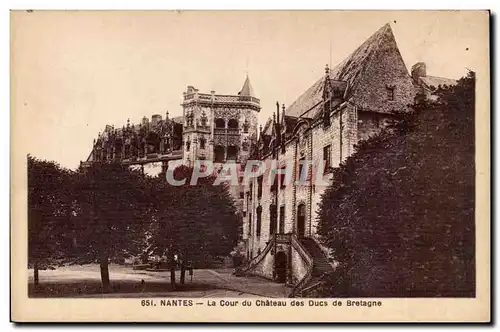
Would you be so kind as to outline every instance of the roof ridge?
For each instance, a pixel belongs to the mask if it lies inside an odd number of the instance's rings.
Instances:
[[[383,37],[389,28],[389,32],[392,32],[392,30],[389,23],[387,23],[374,34],[378,33],[376,43],[376,45],[373,51],[372,53],[371,51],[370,57],[372,57],[379,51],[382,37],[382,35]],[[364,73],[365,74],[370,66],[370,65],[374,65],[369,61],[372,59],[366,59],[368,66],[364,67],[363,70],[363,75]],[[384,29],[383,30],[383,31],[380,30]]]
[[[343,81],[347,83],[344,97],[348,98],[357,87],[359,83],[374,64],[370,63],[374,60],[380,51],[386,36],[389,37],[388,43],[392,46],[393,42],[397,46],[395,39],[390,23],[386,23],[375,32],[373,33],[341,61],[331,68],[329,72],[328,79],[336,81]],[[298,117],[308,116],[306,117],[314,116],[315,110],[321,103],[326,75],[323,75],[318,79],[297,98],[294,100],[286,110],[286,114]]]

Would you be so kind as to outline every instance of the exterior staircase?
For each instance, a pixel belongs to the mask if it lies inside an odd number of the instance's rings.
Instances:
[[[288,297],[306,297],[316,291],[319,286],[321,286],[326,277],[334,271],[333,267],[317,242],[312,238],[300,238],[293,234],[274,234],[263,251],[244,266],[239,267],[234,270],[233,275],[240,276],[252,275],[254,272],[262,263],[271,250],[279,243],[289,243],[293,249],[300,255],[307,266],[307,272],[294,286],[292,291]]]
[[[303,246],[311,256],[313,259],[313,263],[312,278],[322,277],[325,273],[327,274],[333,272],[333,268],[324,253],[316,242],[316,241],[311,238],[303,238],[299,240]]]

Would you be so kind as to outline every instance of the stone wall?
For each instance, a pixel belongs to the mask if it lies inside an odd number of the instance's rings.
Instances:
[[[265,256],[254,268],[250,273],[256,275],[270,279],[273,279],[274,265],[274,256],[272,255],[270,250]]]
[[[291,247],[291,261],[292,261],[291,265],[292,283],[293,285],[297,284],[300,280],[302,280],[308,271],[308,265],[307,263],[299,253],[292,245]]]

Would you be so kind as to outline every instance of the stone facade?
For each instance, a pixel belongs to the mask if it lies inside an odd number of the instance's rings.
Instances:
[[[183,115],[179,117],[169,118],[168,111],[164,120],[161,115],[155,114],[149,119],[144,117],[140,123],[135,125],[127,121],[127,125],[116,129],[112,126],[107,125],[103,133],[99,133],[93,144],[93,148],[88,158],[83,164],[88,164],[95,161],[118,160],[134,167],[141,167],[146,173],[152,169],[151,175],[155,175],[167,167],[171,161],[181,159],[191,166],[198,160],[204,159],[214,161],[216,168],[221,166],[225,161],[232,161],[240,165],[245,163],[248,158],[251,147],[257,141],[257,120],[260,109],[260,100],[254,96],[248,75],[239,93],[232,95],[224,95],[216,94],[212,90],[210,94],[202,93],[192,86],[188,86],[183,95]],[[240,188],[232,188],[234,198],[240,199]]]
[[[288,107],[277,105],[277,111],[258,132],[257,116],[260,109],[260,100],[255,97],[248,76],[238,94],[228,95],[202,92],[190,85],[183,94],[183,116],[174,118],[153,115],[150,121],[145,117],[140,124],[124,126],[118,130],[108,125],[94,142],[93,149],[86,163],[116,159],[135,167],[158,164],[162,170],[174,160],[182,159],[193,167],[196,160],[204,159],[213,161],[217,170],[226,162],[235,163],[240,170],[248,160],[257,159],[265,162],[267,171],[260,177],[252,179],[248,185],[231,187],[231,192],[243,217],[243,237],[251,273],[295,285],[305,278],[311,270],[312,259],[302,246],[300,239],[317,240],[317,211],[322,195],[332,178],[332,170],[354,153],[358,142],[377,134],[396,117],[398,112],[405,112],[414,101],[417,93],[422,92],[430,99],[437,86],[455,84],[455,80],[426,75],[425,63],[418,63],[412,67],[410,76],[399,51],[391,27],[387,24],[370,37],[334,69],[325,68],[325,74]],[[268,171],[273,168],[285,173],[276,176]],[[322,185],[314,181],[319,177],[325,181]],[[286,267],[286,278],[279,273]],[[309,161],[311,165],[301,165],[301,161]],[[317,245],[322,252],[327,253],[327,249]],[[325,161],[326,169],[318,168]]]
[[[254,96],[248,76],[241,91],[236,95],[217,95],[214,90],[209,94],[204,94],[189,85],[183,97],[183,142],[184,148],[183,159],[193,166],[195,160],[206,159],[221,164],[227,161],[233,161],[239,164],[245,163],[248,158],[252,142],[256,142],[257,134],[257,116],[260,109],[260,100]]]

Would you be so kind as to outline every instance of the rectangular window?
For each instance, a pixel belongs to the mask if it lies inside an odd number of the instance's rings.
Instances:
[[[278,187],[278,182],[279,174],[276,173],[279,173],[275,170],[272,170],[274,176],[273,177],[273,184],[271,186],[270,191],[272,192],[276,192]]]
[[[248,234],[251,235],[252,229],[252,215],[253,214],[249,213],[249,221]]]
[[[280,188],[284,188],[286,187],[286,183],[285,181],[286,177],[285,170],[286,172],[286,167],[282,167],[284,168],[281,168],[281,173],[283,174],[280,174]]]
[[[271,206],[270,204],[270,225],[269,223],[270,228],[269,231],[270,235],[272,235],[276,232],[277,216],[276,205],[272,204]]]
[[[256,236],[259,237],[260,237],[261,231],[262,213],[262,208],[260,205],[257,209],[257,213],[256,228]]]
[[[326,172],[330,171],[331,165],[331,145],[328,145],[324,147],[323,152],[324,170]]]
[[[279,233],[283,234],[285,231],[285,206],[281,206],[280,209],[279,226]]]
[[[301,182],[305,182],[307,178],[307,174],[302,174],[302,173],[304,170],[304,163],[305,159],[304,157],[299,160],[299,168],[297,176],[297,180],[299,180]]]
[[[395,100],[394,99],[394,87],[388,87],[386,88],[387,94],[387,99],[391,101]]]

